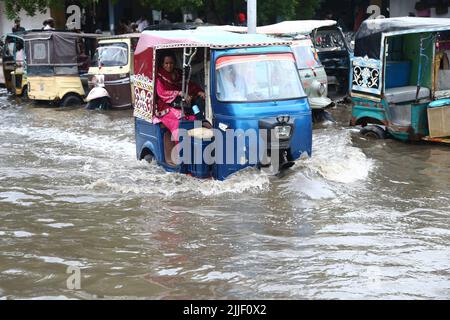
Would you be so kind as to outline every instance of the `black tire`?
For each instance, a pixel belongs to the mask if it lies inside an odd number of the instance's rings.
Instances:
[[[144,156],[143,160],[144,160],[150,164],[153,162],[154,158],[155,157],[151,154],[148,154]]]
[[[385,139],[387,138],[387,134],[385,130],[379,126],[375,125],[370,125],[365,127],[360,130],[360,134],[365,137],[373,139]]]
[[[60,105],[60,107],[71,107],[80,105],[84,102],[83,101],[78,95],[74,94],[68,94],[61,100]]]

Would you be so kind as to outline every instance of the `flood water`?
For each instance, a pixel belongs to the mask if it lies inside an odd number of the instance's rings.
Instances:
[[[274,177],[255,170],[245,171],[224,182],[198,180],[185,176],[167,173],[157,166],[137,161],[135,157],[134,125],[131,111],[106,112],[38,107],[7,96],[5,91],[0,91],[0,299],[344,299],[450,299],[450,147],[437,145],[412,145],[391,140],[377,141],[362,139],[355,130],[347,127],[350,107],[342,105],[332,112],[339,120],[338,124],[314,129],[314,157],[300,162],[283,177]],[[81,268],[81,290],[70,290],[67,285],[69,266]]]

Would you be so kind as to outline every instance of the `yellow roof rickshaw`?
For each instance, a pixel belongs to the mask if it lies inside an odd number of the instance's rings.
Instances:
[[[28,94],[30,99],[40,101],[52,102],[62,106],[81,104],[84,100],[88,92],[88,72],[93,54],[97,45],[97,39],[100,35],[65,32],[45,31],[25,35],[26,53],[28,65]]]

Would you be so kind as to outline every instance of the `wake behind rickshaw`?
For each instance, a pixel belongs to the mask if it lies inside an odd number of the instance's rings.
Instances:
[[[353,106],[351,124],[362,126],[361,133],[365,135],[380,138],[391,136],[402,141],[415,141],[424,140],[450,143],[450,71],[448,55],[450,48],[450,19],[414,18],[396,18],[369,20],[364,22],[356,35],[355,55],[352,60],[351,87],[351,94]]]
[[[134,76],[134,53],[140,34],[125,34],[115,36],[103,37],[99,40],[97,49],[89,71],[89,86],[93,97],[95,93],[96,86],[100,86],[105,89],[107,94],[110,99],[111,107],[117,109],[131,108],[134,97],[134,91],[132,79]],[[94,101],[91,101],[92,107],[95,107]]]
[[[141,36],[135,54],[135,122],[137,159],[154,160],[167,171],[189,174],[199,178],[211,178],[223,180],[233,173],[248,167],[259,167],[272,166],[275,173],[292,166],[302,155],[311,155],[312,139],[312,129],[311,110],[299,78],[290,42],[279,40],[262,35],[242,35],[220,31],[215,32],[195,31],[145,31]],[[185,121],[183,117],[179,122],[180,139],[178,144],[174,143],[168,130],[161,122],[157,107],[158,96],[155,89],[158,66],[163,55],[168,49],[177,56],[178,66],[183,69],[182,96],[186,96],[186,84],[193,78],[203,88],[206,96],[203,114],[196,116],[202,121]],[[181,108],[182,114],[194,111],[196,106],[190,106],[182,100],[177,107]]]
[[[30,99],[45,102],[51,102],[61,106],[77,105],[82,103],[88,92],[88,72],[92,57],[94,53],[99,35],[67,32],[51,31],[44,31],[31,33],[25,35],[26,54],[28,67],[28,95]]]
[[[25,53],[25,45],[24,41],[25,31],[20,33],[15,33],[6,35],[2,52],[2,56],[3,66],[2,65],[5,86],[8,91],[18,96],[27,96],[27,67]]]

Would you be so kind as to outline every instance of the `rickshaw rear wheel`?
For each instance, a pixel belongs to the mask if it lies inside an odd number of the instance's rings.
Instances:
[[[69,107],[73,106],[80,105],[84,102],[82,100],[78,95],[74,94],[68,94],[61,100],[60,105],[60,107]]]
[[[387,134],[385,130],[379,126],[375,125],[371,125],[364,127],[360,130],[360,134],[365,137],[375,139],[385,139],[387,138]]]

